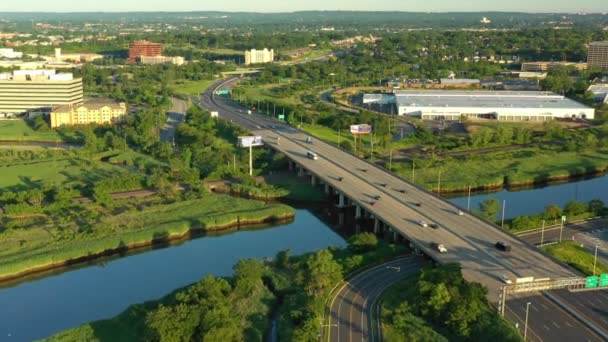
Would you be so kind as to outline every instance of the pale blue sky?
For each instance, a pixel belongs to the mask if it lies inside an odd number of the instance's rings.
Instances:
[[[7,11],[44,11],[53,12],[96,11],[202,11],[210,10],[223,11],[285,12],[290,11],[310,10],[415,11],[446,12],[451,11],[511,11],[534,12],[576,12],[580,11],[595,12],[608,12],[608,1],[603,0],[458,0],[346,0],[194,0],[46,0],[0,0],[0,12]]]

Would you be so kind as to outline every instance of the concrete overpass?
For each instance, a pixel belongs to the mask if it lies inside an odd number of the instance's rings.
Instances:
[[[229,89],[236,79],[217,82],[203,94],[198,104],[209,110],[218,111],[221,117],[232,121],[250,130],[253,134],[262,136],[269,147],[284,154],[289,158],[291,168],[302,176],[310,176],[311,184],[325,187],[327,192],[337,194],[336,206],[354,206],[357,216],[374,218],[376,231],[390,231],[396,240],[402,239],[440,263],[456,262],[461,264],[464,276],[467,280],[479,282],[488,288],[490,301],[498,302],[500,289],[503,284],[499,277],[504,275],[512,279],[521,277],[552,278],[563,278],[576,276],[575,271],[534,247],[526,243],[492,223],[481,219],[429,192],[416,186],[377,166],[317,139],[311,144],[306,142],[307,134],[267,116],[255,113],[248,115],[245,109],[232,103],[229,99],[215,96],[212,90],[225,87]],[[512,252],[500,252],[494,245],[498,240],[512,245]],[[447,249],[447,253],[440,253],[432,247],[432,243],[443,244]],[[437,223],[440,228],[423,227],[418,222]],[[318,154],[318,160],[313,160],[306,156],[307,150]],[[458,216],[457,211],[461,210],[465,213]]]

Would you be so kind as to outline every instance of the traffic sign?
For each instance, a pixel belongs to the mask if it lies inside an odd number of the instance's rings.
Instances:
[[[608,274],[601,274],[599,280],[599,286],[602,287],[608,286]]]
[[[283,114],[278,114],[278,119],[284,121],[285,119],[285,115]]]
[[[599,277],[595,276],[590,276],[586,278],[586,288],[596,288],[598,285],[598,281]]]
[[[566,221],[566,217],[564,214],[561,218],[562,222],[565,222]]]

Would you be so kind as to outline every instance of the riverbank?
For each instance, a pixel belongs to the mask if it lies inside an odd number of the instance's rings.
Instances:
[[[0,283],[37,273],[93,260],[97,258],[119,253],[124,253],[130,250],[186,238],[196,234],[220,231],[233,228],[242,228],[254,225],[282,222],[293,219],[295,210],[287,205],[247,200],[212,194],[206,194],[201,198],[166,204],[139,202],[133,208],[126,205],[114,211],[124,211],[115,215],[100,213],[99,221],[84,230],[75,222],[59,227],[42,227],[25,229],[5,230],[0,235],[0,244],[3,248],[0,252]]]
[[[70,341],[93,340],[126,341],[167,340],[244,340],[261,341],[268,334],[274,314],[280,311],[278,327],[279,340],[311,340],[318,335],[318,324],[325,299],[334,284],[354,268],[404,253],[404,247],[381,242],[365,250],[348,248],[331,248],[312,253],[291,257],[288,251],[279,251],[271,262],[263,262],[258,259],[241,260],[234,267],[234,276],[227,278],[206,277],[194,284],[174,291],[161,299],[132,306],[114,318],[92,322],[60,333],[48,339],[48,341]]]
[[[546,147],[530,148],[514,151],[507,151],[490,154],[451,158],[441,158],[417,161],[412,174],[412,163],[393,163],[393,170],[401,176],[429,190],[446,194],[467,193],[470,186],[472,192],[479,191],[500,190],[504,188],[521,188],[556,182],[562,182],[578,178],[605,174],[608,170],[608,152],[605,148],[594,151],[576,152],[563,152],[552,146]]]

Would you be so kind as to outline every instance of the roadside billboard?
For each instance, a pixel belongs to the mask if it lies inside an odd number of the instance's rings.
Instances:
[[[265,144],[264,143],[261,136],[240,136],[242,137],[238,137],[238,146],[241,147],[249,147],[262,146]]]
[[[210,112],[211,117],[213,118],[217,118],[219,116],[219,112],[215,111],[211,111],[213,112]]]
[[[350,126],[350,130],[352,134],[368,134],[372,132],[372,126],[367,124],[361,124],[359,125],[352,125]]]

